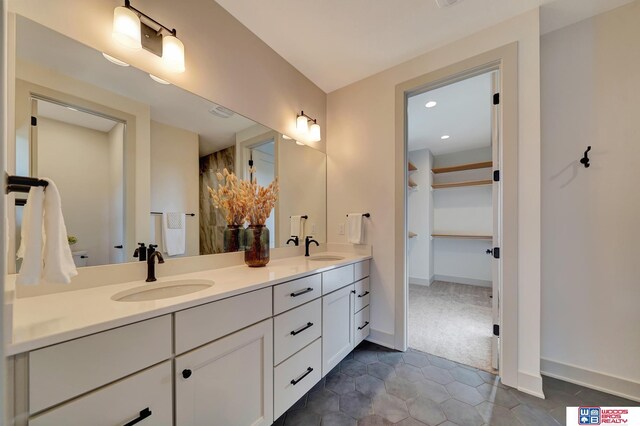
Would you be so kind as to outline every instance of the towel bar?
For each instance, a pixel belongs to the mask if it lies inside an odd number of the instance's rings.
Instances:
[[[363,213],[362,216],[365,217],[370,218],[371,214],[370,216],[370,213]],[[349,216],[347,215],[346,215],[347,217]]]

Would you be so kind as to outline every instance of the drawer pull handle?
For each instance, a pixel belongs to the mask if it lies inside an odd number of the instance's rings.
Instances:
[[[313,291],[313,288],[309,287],[308,288],[301,290],[300,290],[296,292],[293,292],[289,295],[292,297],[296,297],[307,293]]]
[[[312,367],[308,367],[306,372],[297,379],[293,379],[290,383],[293,385],[295,385],[301,381],[308,375],[313,371],[313,369]]]
[[[360,298],[361,298],[369,294],[369,291],[366,291],[366,292],[360,295],[357,296]]]
[[[181,374],[184,379],[188,379],[192,374],[192,370],[188,369],[184,369]]]
[[[311,327],[314,325],[312,322],[308,322],[306,325],[301,328],[297,330],[291,331],[290,334],[294,336]]]
[[[369,321],[366,321],[363,326],[359,327],[358,326],[358,330],[361,330],[365,328],[369,323]]]
[[[147,407],[141,411],[140,412],[138,417],[132,420],[124,425],[122,426],[132,426],[138,423],[151,416],[152,414],[151,410]]]

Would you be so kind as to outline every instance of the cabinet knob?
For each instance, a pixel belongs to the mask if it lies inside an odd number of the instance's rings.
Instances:
[[[192,370],[188,369],[184,369],[182,372],[182,376],[184,379],[188,379],[192,374]]]

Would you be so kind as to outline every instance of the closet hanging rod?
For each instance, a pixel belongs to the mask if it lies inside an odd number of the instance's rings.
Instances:
[[[156,212],[152,211],[151,213],[150,211],[150,214],[155,215],[161,215],[164,213],[160,212]],[[195,213],[185,213],[186,216],[190,216],[194,217],[195,215]]]
[[[36,187],[38,186],[47,188],[48,182],[42,179],[32,177],[18,176],[8,175],[6,179],[7,184],[6,187],[6,193],[8,194],[12,192],[28,193],[31,187]]]
[[[370,218],[371,214],[370,216],[370,213],[363,213],[362,216],[365,217]],[[349,216],[347,215],[346,215],[347,217]]]

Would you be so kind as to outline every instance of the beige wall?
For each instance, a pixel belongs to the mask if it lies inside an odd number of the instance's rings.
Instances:
[[[295,114],[301,110],[316,118],[321,126],[326,126],[326,94],[281,57],[213,0],[136,0],[135,6],[163,24],[177,29],[178,37],[184,42],[186,54],[186,71],[182,74],[167,73],[164,69],[159,58],[146,51],[134,52],[120,46],[113,41],[111,31],[114,8],[123,4],[121,0],[9,0],[9,10],[42,24],[98,50],[107,53],[212,101],[220,104],[282,133],[295,136]],[[324,142],[312,144],[324,150]]]
[[[347,211],[371,211],[372,217],[367,223],[367,242],[374,246],[374,260],[372,270],[372,336],[385,344],[395,345],[395,289],[400,283],[395,282],[395,270],[404,266],[395,264],[395,251],[403,248],[394,245],[394,222],[402,219],[401,206],[394,205],[396,183],[394,182],[395,140],[395,95],[396,85],[500,46],[518,41],[519,123],[518,154],[519,177],[518,182],[518,250],[518,299],[520,307],[518,319],[519,340],[518,345],[518,383],[523,389],[535,393],[541,392],[539,370],[540,312],[540,196],[539,13],[534,10],[358,82],[329,94],[327,106],[329,125],[327,129],[328,175],[328,242],[345,242],[345,237],[337,233]]]
[[[61,195],[63,211],[68,233],[78,238],[78,243],[73,246],[72,250],[87,250],[89,257],[87,264],[91,266],[109,263],[109,229],[110,211],[109,206],[110,196],[109,161],[105,161],[109,156],[110,145],[107,133],[41,117],[38,122],[37,167],[38,176],[49,177],[55,181]]]
[[[574,381],[579,381],[640,400],[640,308],[640,248],[640,200],[637,187],[640,180],[640,108],[638,102],[640,94],[640,0],[628,5],[546,35],[541,43],[542,123],[542,343],[543,371]],[[578,162],[588,144],[592,146],[590,168],[586,169]]]
[[[186,216],[185,220],[186,228],[186,256],[199,255],[199,170],[198,137],[196,133],[157,122],[151,120],[151,149],[150,154],[151,182],[150,186],[151,200],[151,211],[162,212],[176,212],[195,213],[196,217]],[[162,248],[162,235],[161,231],[162,215],[151,215],[149,220],[152,228],[152,240]]]

